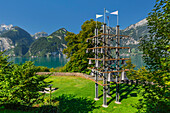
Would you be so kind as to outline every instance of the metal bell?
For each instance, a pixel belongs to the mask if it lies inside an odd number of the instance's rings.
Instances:
[[[111,73],[108,73],[108,80],[110,83],[111,79]]]
[[[92,64],[92,62],[90,58],[89,60],[89,64]]]
[[[101,48],[101,53],[103,53],[103,48]]]
[[[96,63],[96,67],[99,67],[99,63],[97,59]]]
[[[88,49],[87,48],[86,53],[88,53]]]
[[[92,52],[95,52],[95,49],[93,49]]]
[[[124,80],[125,78],[124,74],[125,76],[125,71],[122,71],[121,76],[121,80]]]
[[[94,70],[92,69],[91,74],[93,77],[94,73]]]
[[[130,47],[128,51],[130,54],[131,50]]]

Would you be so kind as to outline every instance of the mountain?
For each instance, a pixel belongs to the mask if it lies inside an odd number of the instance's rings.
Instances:
[[[10,29],[14,26],[12,24],[8,25],[2,24],[0,26],[0,34],[5,31],[11,30]]]
[[[35,39],[37,39],[41,37],[47,37],[48,35],[48,33],[44,32],[39,32],[35,33],[32,37]]]
[[[148,20],[144,19],[135,24],[131,25],[125,29],[123,31],[124,36],[125,35],[130,35],[128,36],[133,37],[134,40],[138,41],[140,37],[144,36],[148,34],[147,23],[147,21]]]
[[[1,44],[0,47],[1,51],[8,50],[7,53],[12,55],[15,56],[21,56],[25,55],[28,51],[29,47],[33,41],[33,40],[30,34],[21,28],[17,26],[13,27],[12,27],[8,30],[6,30],[0,34],[0,40]]]
[[[66,45],[67,43],[64,38],[66,36],[67,30],[63,28],[60,29],[54,32],[50,35],[47,37],[41,37],[36,40],[34,40],[36,41],[32,43],[27,54],[29,56],[51,56],[60,55],[58,54],[63,55],[63,53],[62,52],[65,47],[66,49]]]
[[[62,50],[67,47],[66,46],[67,43],[64,38],[66,35],[67,30],[63,28],[60,29],[48,36],[49,35],[45,32],[39,32],[32,36],[27,32],[21,28],[16,26],[15,27],[11,24],[12,25],[6,25],[2,24],[1,26],[0,24],[0,51],[8,50],[7,51],[6,53],[9,55],[16,56],[25,56],[23,55],[30,56],[48,56],[53,55],[51,56],[60,55],[58,54],[63,55]],[[122,30],[120,30],[120,34],[130,36],[129,38],[125,38],[122,40],[121,41],[121,46],[126,47],[131,47],[132,53],[140,53],[140,51],[138,49],[139,38],[143,36],[148,35],[147,22],[147,21],[148,20],[144,19],[135,24],[133,24]],[[111,30],[110,31],[111,34],[115,34],[116,33],[116,29],[110,27]],[[113,43],[113,46],[115,46],[115,43]],[[125,51],[123,50],[123,52],[127,52]]]
[[[144,37],[144,36],[149,34],[148,32],[147,25],[147,21],[148,20],[144,19],[135,24],[133,24],[129,26],[123,30],[120,30],[120,34],[123,35],[127,35],[131,37],[127,38],[123,38],[121,41],[121,46],[126,47],[131,47],[132,53],[140,53],[140,52],[137,47],[138,47],[140,37]],[[115,34],[116,33],[116,29],[115,28],[111,28],[111,34]],[[113,45],[115,45],[114,43]]]

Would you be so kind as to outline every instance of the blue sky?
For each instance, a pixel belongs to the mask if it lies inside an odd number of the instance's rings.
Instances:
[[[24,29],[30,33],[31,34],[33,34],[37,32],[44,31],[48,33],[49,34],[63,27],[67,29],[68,31],[73,32],[77,34],[81,30],[81,26],[86,20],[95,19],[96,12],[98,14],[103,14],[105,7],[109,12],[118,10],[119,12],[119,24],[121,29],[123,29],[127,27],[132,24],[134,24],[143,19],[147,17],[148,13],[152,10],[156,2],[156,0],[0,0],[0,24],[12,24],[16,26],[18,26]],[[111,28],[116,26],[116,16],[112,15],[110,15],[110,24]],[[101,18],[97,20],[103,22],[103,18]]]

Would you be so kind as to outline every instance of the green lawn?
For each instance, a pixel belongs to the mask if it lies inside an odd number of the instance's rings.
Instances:
[[[95,90],[95,84],[93,81],[86,79],[78,77],[70,76],[51,76],[45,80],[50,81],[52,81],[53,86],[51,87],[55,88],[59,88],[54,92],[52,94],[52,98],[54,98],[59,101],[59,105],[58,107],[61,113],[85,113],[89,112],[98,113],[133,113],[137,111],[137,109],[133,107],[132,108],[132,104],[139,102],[137,101],[143,97],[138,94],[138,88],[133,85],[120,84],[120,96],[121,104],[115,104],[115,93],[116,89],[115,85],[111,86],[111,97],[113,98],[107,98],[108,108],[104,108],[102,107],[103,101],[102,90],[102,86],[99,86],[99,99],[98,101],[94,101],[94,97],[95,93],[94,88]],[[0,112],[5,113],[25,113],[27,112],[8,110],[0,110]],[[44,96],[49,97],[49,93]]]
[[[131,106],[134,104],[141,98],[138,93],[137,87],[135,87],[135,85],[130,86],[132,85],[121,84],[120,87],[120,99],[122,104],[119,105],[114,103],[115,101],[115,94],[116,88],[115,90],[115,85],[112,86],[112,89],[111,94],[112,98],[107,98],[108,106],[108,108],[104,108],[102,107],[103,101],[102,90],[102,86],[99,86],[99,94],[100,100],[96,101],[94,101],[94,97],[95,93],[94,88],[95,90],[95,84],[94,82],[87,79],[82,78],[78,77],[68,76],[51,76],[46,80],[49,81],[53,81],[52,83],[54,88],[58,88],[54,93],[53,91],[52,96],[57,98],[60,102],[59,107],[62,112],[75,112],[73,113],[80,112],[85,112],[104,113],[133,113],[137,111],[137,109]]]

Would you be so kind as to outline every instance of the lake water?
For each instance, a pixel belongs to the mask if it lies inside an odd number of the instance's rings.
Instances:
[[[12,57],[8,60],[14,62],[16,64],[20,64],[25,62],[26,61],[34,61],[34,65],[39,66],[44,66],[49,68],[53,68],[60,67],[64,66],[68,61],[65,57],[61,56],[60,57],[58,56],[54,57],[38,57],[34,58],[28,57]],[[132,63],[136,65],[136,68],[134,69],[140,68],[140,67],[145,65],[142,59],[142,56],[141,55],[137,55],[135,56],[131,56]]]
[[[28,61],[33,61],[34,63],[34,65],[39,66],[44,66],[49,68],[53,68],[60,67],[64,66],[68,61],[65,57],[61,56],[58,56],[54,57],[37,57],[33,58],[29,57],[13,57],[9,58],[9,61],[11,61],[16,64],[26,63],[24,62]]]
[[[141,55],[137,55],[133,56],[130,56],[131,60],[134,65],[136,65],[135,69],[137,69],[143,66],[145,66],[145,64],[143,60]]]

